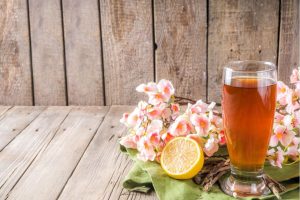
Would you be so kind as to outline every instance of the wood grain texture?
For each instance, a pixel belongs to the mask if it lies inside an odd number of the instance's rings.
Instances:
[[[105,197],[104,195],[103,199],[117,200],[139,200],[137,199],[146,200],[156,200],[158,199],[154,191],[151,192],[147,194],[136,192],[131,192],[122,187],[122,183],[124,178],[129,172],[132,166],[133,162],[127,155],[121,153],[120,158],[121,160],[119,170],[115,170],[113,174],[110,178],[110,181],[106,187]],[[124,134],[127,134],[125,130]]]
[[[0,120],[1,120],[3,115],[10,109],[13,107],[10,106],[0,106]]]
[[[1,115],[0,126],[0,151],[1,151],[25,128],[46,108],[42,107],[31,107],[17,106],[19,107],[14,107],[7,112],[2,116]]]
[[[208,51],[208,100],[220,102],[222,74],[223,66],[230,61],[237,60],[261,60],[270,61],[276,64],[277,56],[278,24],[279,4],[279,0],[251,0],[247,1],[239,0],[209,0],[209,4]]]
[[[278,66],[278,76],[279,80],[284,81],[286,84],[290,82],[289,78],[291,74],[293,68],[297,68],[300,64],[300,50],[299,52],[300,44],[299,33],[300,29],[299,24],[300,23],[299,16],[299,4],[300,0],[282,0],[281,2],[280,29]]]
[[[66,105],[66,96],[65,82],[64,61],[63,38],[61,11],[60,0],[49,0],[45,1],[37,0],[29,0],[30,20],[31,34],[32,56],[33,77],[34,83],[34,95],[36,105]]]
[[[29,38],[27,4],[25,0],[7,0],[3,1],[0,1],[0,105],[32,105],[33,103],[32,93],[31,74],[30,52],[29,43]]]
[[[69,105],[104,105],[104,98],[102,72],[101,53],[99,18],[98,0],[63,0],[63,13],[65,36],[66,62],[67,81],[68,89],[68,101]]]
[[[207,24],[206,0],[195,0],[191,1],[183,0],[176,1],[168,0],[156,0],[154,6],[155,20],[155,37],[157,45],[156,56],[156,80],[165,79],[171,80],[176,90],[176,94],[180,96],[196,99],[206,99],[206,31]]]
[[[151,1],[147,0],[134,0],[130,1],[124,0],[100,0],[103,49],[104,68],[106,103],[107,105],[118,104],[136,104],[143,95],[139,94],[135,91],[136,86],[142,83],[152,81],[154,77],[153,58],[153,47],[152,24]]]
[[[8,199],[48,200],[56,199],[65,185],[79,161],[101,123],[108,109],[107,107],[77,107],[72,109],[69,115],[64,121],[44,152],[37,157],[13,189],[9,194]],[[44,127],[46,124],[42,124]]]
[[[121,184],[123,177],[124,170],[128,167],[129,161],[125,156],[123,156],[119,150],[119,142],[118,144],[119,137],[126,133],[125,128],[118,120],[124,111],[125,112],[133,109],[130,107],[125,107],[113,106],[107,114],[97,133],[83,156],[80,163],[78,165],[63,191],[59,199],[118,199],[118,197],[122,196]]]
[[[30,165],[35,158],[42,152],[44,151],[47,146],[54,136],[60,125],[70,111],[70,107],[51,107],[46,110],[24,130],[8,145],[1,151],[0,158],[0,199],[4,199],[7,198],[9,193]]]

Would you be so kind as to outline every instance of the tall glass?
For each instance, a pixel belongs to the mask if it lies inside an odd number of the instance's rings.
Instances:
[[[238,61],[230,63],[224,67],[223,76],[223,90],[222,101],[223,121],[228,150],[231,163],[231,175],[221,181],[221,188],[228,194],[236,197],[259,196],[265,195],[270,192],[263,180],[263,167],[272,130],[276,101],[276,80],[277,82],[276,66],[270,62],[254,61]]]

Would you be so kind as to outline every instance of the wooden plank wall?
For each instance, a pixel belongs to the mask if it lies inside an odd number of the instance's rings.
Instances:
[[[279,2],[275,0],[251,0],[247,1],[243,0],[209,0],[210,10],[209,16],[208,49],[208,100],[220,102],[220,98],[223,66],[230,61],[235,60],[264,60],[276,63],[277,59],[278,34]]]
[[[6,0],[0,2],[0,104],[5,105],[94,105],[135,104],[143,96],[135,92],[135,87],[140,83],[157,80],[164,78],[172,80],[180,96],[219,102],[222,71],[224,64],[233,60],[251,59],[272,61],[278,65],[279,79],[287,82],[292,69],[300,65],[299,46],[299,0],[178,0],[174,1],[168,0],[88,0],[84,1],[76,0]]]

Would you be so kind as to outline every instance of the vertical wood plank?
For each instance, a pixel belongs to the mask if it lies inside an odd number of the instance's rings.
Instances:
[[[99,17],[98,0],[63,0],[63,14],[65,38],[66,60],[67,83],[68,87],[68,101],[69,105],[104,105],[103,83],[102,76],[101,50],[100,37]]]
[[[299,15],[299,4],[300,0],[282,0],[281,3],[280,31],[279,45],[278,72],[279,80],[283,81],[286,83],[290,82],[289,78],[291,74],[293,68],[297,68],[300,64],[299,45],[300,47],[299,30],[299,22],[300,24]]]
[[[29,37],[28,22],[27,3],[23,0],[7,0],[3,1],[0,1],[0,105],[33,105],[32,99],[31,68],[30,58]]]
[[[176,88],[176,94],[180,96],[187,97],[195,99],[206,98],[206,31],[207,23],[206,0],[198,0],[189,1],[183,0],[176,1],[168,0],[155,0],[155,37],[157,45],[156,56],[156,74],[157,80],[164,78],[171,80]]]
[[[14,188],[9,194],[8,199],[52,200],[57,198],[59,196],[60,192],[68,180],[90,142],[102,121],[108,109],[105,107],[77,107],[72,109],[69,115],[64,121],[44,152],[38,157],[35,160],[30,166]]]
[[[49,0],[45,1],[37,0],[29,0],[30,19],[31,31],[32,56],[33,74],[34,85],[35,105],[66,105],[66,98],[64,66],[63,36],[61,10],[60,0]]]
[[[151,1],[147,0],[134,0],[130,1],[124,0],[100,0],[101,20],[102,35],[105,83],[106,103],[107,105],[118,104],[134,104],[143,96],[134,91],[137,85],[144,82],[153,81],[154,76],[153,61],[153,47],[152,24]]]
[[[221,94],[221,86],[223,66],[230,61],[237,60],[264,60],[276,63],[277,58],[278,28],[279,0],[251,0],[247,1],[241,0],[209,0],[209,21],[208,28],[209,32],[208,39],[208,100],[220,102]]]

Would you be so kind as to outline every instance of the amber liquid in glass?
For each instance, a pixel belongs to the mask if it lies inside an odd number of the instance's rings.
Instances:
[[[273,123],[276,100],[276,82],[270,79],[264,78],[242,77],[234,77],[229,85],[224,84],[223,89],[223,95],[222,104],[225,133],[230,159],[233,166],[240,170],[247,171],[255,171],[261,169],[264,163],[271,134]]]

